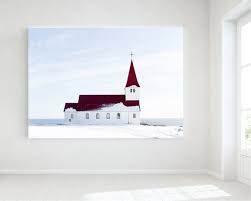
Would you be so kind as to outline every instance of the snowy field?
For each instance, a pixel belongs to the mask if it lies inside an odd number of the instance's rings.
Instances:
[[[43,120],[33,121],[29,127],[29,137],[32,138],[88,138],[88,139],[92,138],[96,139],[97,138],[115,138],[125,138],[132,139],[130,138],[149,139],[158,139],[175,138],[183,136],[183,127],[181,126],[182,122],[178,120],[163,120],[161,121],[157,119],[153,120],[146,119],[141,121],[141,125],[82,125],[65,125],[60,121],[56,120],[52,121],[50,119],[50,125],[47,120]]]
[[[156,126],[134,125],[110,126],[93,126],[88,126],[29,126],[29,137],[32,138],[152,138],[156,139],[169,138],[174,138],[179,137],[183,135],[183,131],[181,128],[173,126]]]

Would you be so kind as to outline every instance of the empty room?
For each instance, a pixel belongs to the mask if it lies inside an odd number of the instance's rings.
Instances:
[[[70,0],[0,0],[0,84],[2,113],[0,120],[0,200],[71,200],[94,201],[188,201],[251,200],[251,0]]]

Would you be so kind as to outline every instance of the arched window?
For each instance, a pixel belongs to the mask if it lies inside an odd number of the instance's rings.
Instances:
[[[133,90],[134,94],[136,90],[134,88]]]
[[[136,118],[136,113],[133,113],[133,118]]]
[[[89,113],[86,113],[85,116],[86,119],[89,119]]]
[[[131,94],[133,91],[131,88],[130,90]]]
[[[96,113],[96,119],[100,119],[100,114],[98,113]]]
[[[106,119],[110,119],[110,113],[107,113],[106,115]]]
[[[120,119],[120,113],[117,113],[117,119]]]

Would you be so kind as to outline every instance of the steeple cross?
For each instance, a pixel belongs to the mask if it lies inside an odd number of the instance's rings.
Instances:
[[[131,59],[131,61],[133,56],[134,56],[133,52],[130,53]]]

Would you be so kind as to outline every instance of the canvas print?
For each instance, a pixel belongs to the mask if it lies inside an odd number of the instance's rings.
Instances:
[[[29,98],[29,137],[36,138],[148,138],[152,139],[171,138],[183,136],[183,32],[182,27],[111,28],[51,28],[35,27],[28,30]]]

